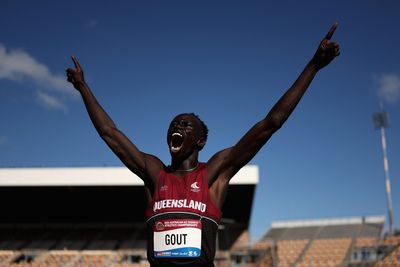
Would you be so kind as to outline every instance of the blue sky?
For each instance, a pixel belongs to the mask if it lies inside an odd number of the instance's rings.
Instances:
[[[166,143],[166,130],[171,119],[178,113],[195,112],[206,122],[210,130],[208,142],[200,157],[204,162],[218,151],[234,144],[250,127],[264,116],[300,73],[333,22],[338,21],[340,25],[332,39],[341,43],[341,56],[318,74],[298,107],[284,126],[251,162],[260,167],[260,179],[254,202],[251,232],[253,239],[258,239],[275,220],[307,219],[377,215],[387,215],[382,156],[379,131],[374,130],[371,115],[379,110],[380,101],[390,116],[391,127],[386,130],[392,188],[395,226],[400,225],[400,66],[399,1],[378,1],[245,1],[106,1],[3,1],[0,14],[0,118],[3,123],[0,129],[0,167],[45,166],[121,166],[120,162],[101,141],[91,124],[79,96],[65,80],[64,69],[73,66],[69,56],[73,54],[78,58],[85,72],[86,79],[99,101],[118,125],[141,150],[157,155],[168,165],[169,155]]]

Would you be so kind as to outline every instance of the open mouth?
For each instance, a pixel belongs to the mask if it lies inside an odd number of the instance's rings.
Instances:
[[[176,132],[172,134],[170,144],[172,153],[173,152],[177,152],[182,148],[184,139],[182,134]]]

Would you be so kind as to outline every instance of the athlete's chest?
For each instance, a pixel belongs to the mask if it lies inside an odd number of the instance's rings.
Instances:
[[[192,174],[180,177],[173,174],[167,173],[160,178],[157,187],[157,194],[160,199],[178,199],[189,198],[193,199],[200,198],[207,192],[208,188],[205,177],[200,173],[192,173]]]

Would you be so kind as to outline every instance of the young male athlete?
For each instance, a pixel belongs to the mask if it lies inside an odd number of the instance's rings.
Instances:
[[[142,152],[121,132],[97,101],[85,81],[82,69],[76,58],[72,56],[75,68],[66,69],[68,80],[81,94],[88,113],[99,135],[111,149],[129,169],[144,181],[148,204],[146,214],[148,218],[147,225],[148,240],[147,253],[151,266],[214,266],[213,261],[215,255],[216,237],[221,214],[230,179],[244,166],[249,162],[270,138],[284,123],[292,112],[309,86],[318,71],[330,63],[339,53],[339,44],[330,40],[337,26],[336,22],[321,42],[315,54],[297,79],[263,119],[257,123],[233,146],[218,152],[205,163],[199,163],[198,158],[199,151],[205,146],[208,130],[205,124],[194,113],[186,113],[176,116],[168,127],[167,140],[172,161],[168,167],[155,156]]]

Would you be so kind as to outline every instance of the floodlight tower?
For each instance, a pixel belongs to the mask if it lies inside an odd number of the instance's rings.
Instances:
[[[382,111],[383,112],[374,113],[373,118],[375,129],[380,129],[381,135],[381,142],[383,153],[383,158],[385,177],[386,189],[387,201],[389,220],[389,235],[393,235],[393,218],[392,205],[391,190],[389,174],[389,164],[387,156],[387,148],[385,132],[385,128],[389,128],[389,123],[387,113]]]

